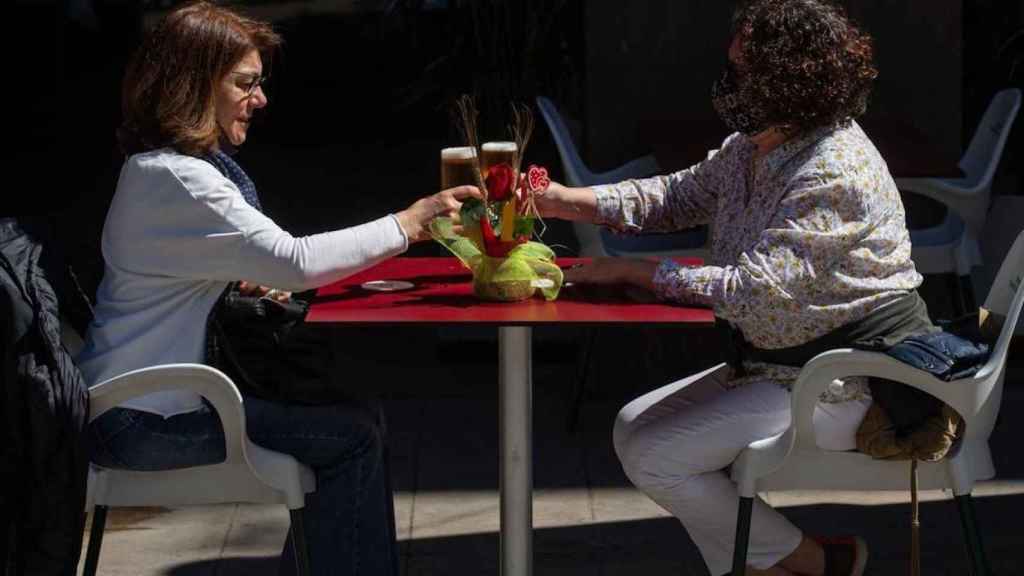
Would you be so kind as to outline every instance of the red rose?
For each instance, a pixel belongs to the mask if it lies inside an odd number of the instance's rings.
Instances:
[[[511,194],[514,187],[514,182],[515,178],[512,167],[507,164],[504,163],[489,167],[487,177],[485,183],[487,190],[488,200],[493,201],[502,201],[507,199]]]

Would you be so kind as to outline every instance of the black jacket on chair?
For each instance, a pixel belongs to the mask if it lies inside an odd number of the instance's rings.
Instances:
[[[85,429],[88,417],[88,390],[82,376],[61,341],[60,313],[54,284],[65,271],[51,249],[21,227],[15,219],[0,218],[0,353],[2,357],[0,392],[0,475],[3,479],[3,492],[0,501],[0,574],[74,575],[82,542],[88,463]]]

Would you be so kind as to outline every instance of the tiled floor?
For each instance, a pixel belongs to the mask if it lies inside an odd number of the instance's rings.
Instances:
[[[707,574],[698,554],[677,522],[628,484],[611,450],[610,427],[617,408],[634,391],[598,378],[583,407],[578,427],[570,433],[566,425],[571,370],[566,365],[539,363],[535,376],[535,574],[637,575]],[[421,380],[417,386],[388,391],[387,407],[392,434],[392,455],[396,492],[396,516],[405,575],[494,574],[498,573],[497,406],[493,378],[466,379],[466,374],[495,374],[493,365],[479,363]],[[114,510],[109,521],[101,561],[102,575],[240,575],[275,574],[278,554],[289,522],[285,508],[275,506],[229,505],[182,509]],[[797,493],[767,495],[771,502],[809,532],[833,533],[851,531],[866,535],[872,547],[871,575],[906,575],[909,535],[909,507],[906,493]],[[1023,532],[1018,519],[1024,512],[1024,461],[1019,457],[1024,425],[1015,415],[1024,410],[1024,373],[1017,367],[1004,397],[1001,421],[993,440],[1000,478],[976,488],[977,506],[994,569],[1000,575],[1024,574]],[[921,509],[924,575],[967,573],[954,505],[938,493],[926,493]]]

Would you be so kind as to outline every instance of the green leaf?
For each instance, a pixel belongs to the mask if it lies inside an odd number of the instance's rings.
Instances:
[[[528,238],[532,237],[534,228],[534,224],[535,218],[531,216],[518,216],[515,223],[514,234],[515,237],[525,236]]]
[[[469,198],[463,202],[460,212],[461,221],[464,227],[469,228],[474,228],[479,226],[480,219],[486,212],[486,208],[483,202],[475,198]]]
[[[452,219],[445,217],[440,217],[434,219],[430,224],[430,231],[433,238],[457,257],[468,267],[472,268],[474,259],[479,257],[480,251],[478,247],[468,238],[455,234],[452,229],[453,227]]]

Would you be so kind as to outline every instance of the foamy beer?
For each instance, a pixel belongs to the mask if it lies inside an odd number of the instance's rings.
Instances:
[[[482,145],[481,150],[481,169],[485,178],[490,167],[503,163],[513,166],[515,157],[517,150],[517,146],[515,142],[487,142]]]
[[[441,155],[441,190],[463,185],[477,185],[476,173],[478,162],[475,148],[471,147],[442,148]]]

